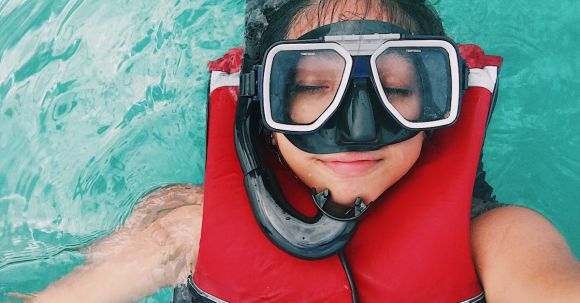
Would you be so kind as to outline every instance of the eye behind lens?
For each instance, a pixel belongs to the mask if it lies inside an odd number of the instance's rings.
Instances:
[[[410,95],[413,92],[409,89],[400,88],[392,87],[383,87],[383,89],[387,97],[393,95],[405,97]]]
[[[293,94],[306,93],[312,94],[317,93],[321,93],[326,91],[331,87],[324,85],[304,85],[296,84],[292,89]]]

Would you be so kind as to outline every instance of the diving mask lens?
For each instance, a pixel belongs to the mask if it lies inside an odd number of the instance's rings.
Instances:
[[[294,125],[306,125],[311,124],[319,118],[324,112],[328,110],[335,98],[343,76],[346,64],[344,59],[334,51],[328,50],[313,50],[311,51],[286,51],[278,53],[274,58],[273,71],[285,83],[281,86],[274,82],[270,83],[273,120],[279,123]],[[281,63],[283,62],[296,62],[291,65]]]
[[[386,108],[402,125],[412,129],[427,129],[451,124],[457,117],[459,106],[459,71],[457,57],[455,50],[448,42],[442,44],[438,41],[404,41],[388,42],[375,53],[371,59],[371,63],[375,83],[380,84],[378,91]],[[440,46],[420,46],[420,44],[441,44]],[[453,57],[449,52],[453,52]]]
[[[347,51],[342,50],[336,45],[325,45],[313,44],[301,45],[290,44],[277,46],[269,52],[265,66],[265,78],[263,102],[263,108],[265,119],[271,127],[280,130],[301,132],[314,130],[320,126],[336,109],[345,90],[350,72],[351,58]]]

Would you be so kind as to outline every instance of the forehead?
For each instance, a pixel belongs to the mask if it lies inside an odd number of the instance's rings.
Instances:
[[[290,26],[287,37],[289,39],[295,39],[312,30],[321,26],[342,21],[359,20],[368,20],[389,21],[389,15],[385,8],[380,3],[380,1],[362,1],[364,4],[356,0],[349,0],[345,1],[325,1],[323,5],[313,4],[304,9],[301,14],[296,16]]]

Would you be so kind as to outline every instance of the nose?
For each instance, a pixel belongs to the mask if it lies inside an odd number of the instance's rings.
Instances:
[[[369,78],[354,78],[345,97],[346,104],[344,108],[340,110],[340,117],[337,129],[338,142],[345,144],[363,144],[376,143],[378,139],[376,124],[374,113],[372,97],[376,95]]]

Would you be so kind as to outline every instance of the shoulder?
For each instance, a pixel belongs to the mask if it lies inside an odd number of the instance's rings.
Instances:
[[[155,189],[144,195],[140,202],[145,202],[154,203],[160,200],[170,200],[175,203],[188,204],[201,204],[203,197],[203,187],[199,185],[185,184],[174,184]]]
[[[512,246],[516,240],[519,242],[529,242],[530,239],[542,239],[544,243],[548,241],[560,244],[565,244],[562,237],[553,225],[542,215],[528,208],[516,206],[505,206],[492,209],[474,219],[472,225],[472,241],[475,245],[480,244],[484,244],[487,250],[504,246]],[[480,241],[485,241],[493,239],[493,243],[478,243]],[[493,244],[493,248],[489,246]]]
[[[202,205],[204,193],[203,187],[198,185],[184,184],[174,184],[153,190],[143,196],[136,204],[130,216],[125,223],[125,227],[131,227],[137,225],[147,225],[171,212],[184,206],[197,205]]]
[[[197,257],[199,241],[201,234],[201,226],[203,211],[203,187],[186,184],[178,184],[157,189],[144,196],[137,205],[125,225],[137,224],[142,226],[144,236],[164,249],[167,257],[163,264],[165,277],[172,285],[182,283],[184,278],[193,271]]]
[[[155,288],[182,282],[192,270],[196,260],[201,229],[203,192],[202,187],[185,184],[179,184],[156,189],[146,194],[138,201],[130,215],[122,226],[112,234],[85,248],[87,270],[94,272],[105,268],[116,276],[121,277],[129,271],[138,270],[130,266],[126,266],[126,257],[130,256],[132,264],[139,264],[139,270],[151,272],[147,277],[147,282],[138,279],[131,285],[135,288],[144,288],[155,284]]]
[[[534,294],[536,299],[550,295],[566,285],[561,283],[562,279],[570,278],[574,281],[580,281],[580,264],[572,253],[565,240],[554,226],[544,217],[540,214],[527,208],[514,206],[506,206],[490,210],[473,220],[472,227],[472,246],[475,264],[479,275],[488,296],[498,301],[509,302],[515,298],[520,300],[527,295]]]

